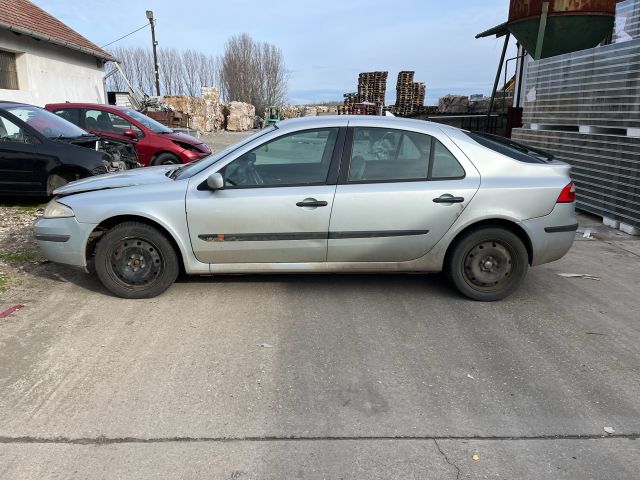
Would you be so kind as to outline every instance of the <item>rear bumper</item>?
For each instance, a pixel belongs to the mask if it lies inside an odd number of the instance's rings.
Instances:
[[[566,203],[564,204],[557,204],[549,215],[526,220],[520,222],[520,226],[526,231],[531,241],[533,253],[532,266],[548,263],[562,258],[570,249],[573,244],[578,224],[575,214],[575,203]]]
[[[36,219],[34,226],[34,234],[40,248],[48,260],[54,262],[69,265],[81,268],[86,270],[87,266],[85,251],[88,240],[90,235],[96,226],[95,224],[83,223],[78,222],[75,217],[65,218],[41,218]]]

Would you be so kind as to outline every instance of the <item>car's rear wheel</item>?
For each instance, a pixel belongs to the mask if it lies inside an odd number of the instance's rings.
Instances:
[[[162,153],[156,157],[153,161],[153,166],[165,165],[180,164],[180,159],[176,156],[170,153]]]
[[[528,267],[528,255],[526,247],[520,238],[511,231],[497,227],[487,227],[470,231],[457,241],[449,258],[447,273],[459,291],[464,295],[472,299],[482,301],[493,301],[500,300],[510,295],[516,290],[527,273]]]
[[[105,287],[119,297],[132,299],[149,298],[159,295],[175,282],[179,271],[179,263],[177,255],[172,245],[164,235],[152,226],[137,222],[124,222],[112,228],[101,237],[96,249],[95,262],[95,269],[99,278]]]

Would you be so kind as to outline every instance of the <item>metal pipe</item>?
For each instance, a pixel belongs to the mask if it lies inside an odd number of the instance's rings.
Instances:
[[[545,0],[542,5],[542,11],[540,19],[536,48],[534,58],[539,59],[541,58],[542,50],[544,42],[544,38],[546,30],[547,21],[549,9],[549,1]]]
[[[486,132],[490,132],[491,115],[492,113],[498,86],[500,79],[502,68],[505,58],[508,45],[510,38],[510,32],[508,32],[505,37],[505,41],[503,47],[499,64],[495,79],[491,97],[490,101],[489,110],[487,116]]]

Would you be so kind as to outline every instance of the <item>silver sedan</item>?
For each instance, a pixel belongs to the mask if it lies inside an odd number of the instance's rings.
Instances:
[[[432,123],[388,117],[326,116],[285,121],[261,131],[223,151],[189,165],[153,167],[83,179],[61,187],[34,226],[37,242],[49,260],[94,271],[107,289],[124,298],[154,297],[172,285],[180,271],[197,275],[291,272],[445,272],[461,293],[475,300],[491,301],[505,298],[519,286],[529,267],[557,260],[571,248],[577,226],[570,166],[543,153],[507,140]]]

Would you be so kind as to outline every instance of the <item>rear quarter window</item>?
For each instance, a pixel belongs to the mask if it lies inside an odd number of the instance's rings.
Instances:
[[[473,132],[463,132],[468,136],[481,145],[494,151],[521,162],[528,163],[546,163],[554,158],[545,152],[540,151],[514,141],[494,136],[480,134]]]

